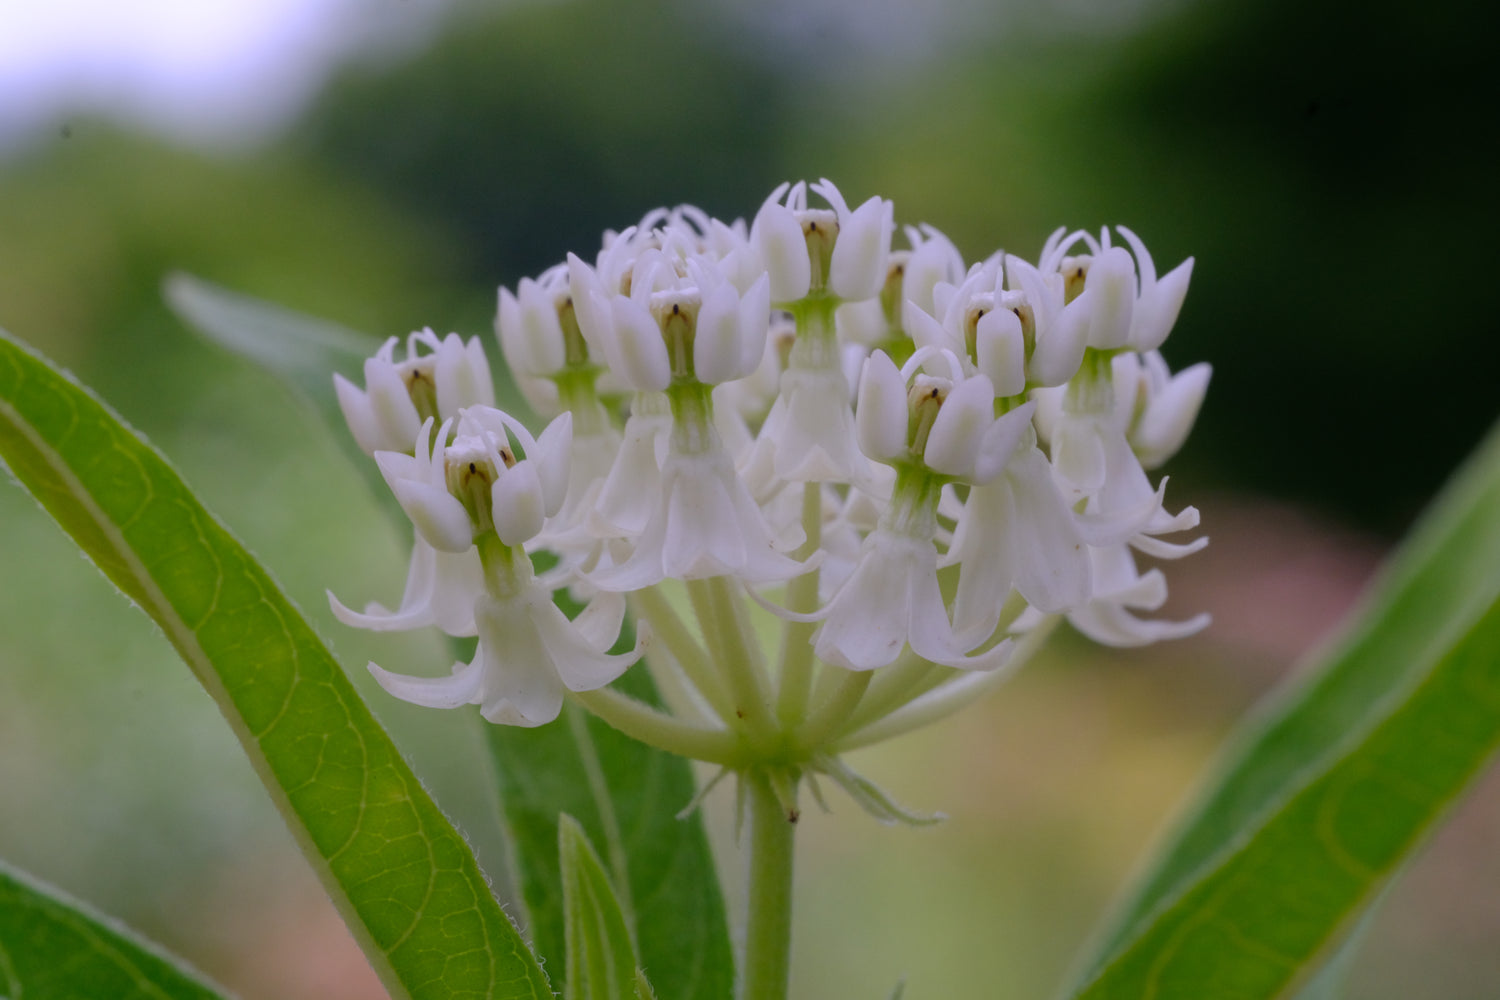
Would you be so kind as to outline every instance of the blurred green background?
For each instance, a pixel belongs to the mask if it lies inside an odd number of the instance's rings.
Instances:
[[[659,205],[690,201],[724,217],[749,216],[782,178],[831,176],[853,201],[878,192],[895,200],[899,221],[935,223],[972,259],[1000,246],[1031,256],[1054,226],[1130,225],[1165,267],[1195,255],[1193,290],[1165,354],[1174,366],[1211,360],[1215,377],[1197,432],[1171,468],[1175,500],[1199,505],[1212,546],[1171,570],[1174,615],[1212,610],[1216,625],[1197,639],[1122,655],[1067,637],[990,704],[854,761],[909,805],[950,815],[935,831],[880,828],[844,800],[804,825],[794,977],[798,997],[883,997],[904,976],[909,997],[1044,998],[1235,719],[1337,624],[1380,558],[1500,411],[1500,330],[1489,302],[1499,204],[1483,140],[1495,117],[1491,16],[1481,5],[1184,0],[899,4],[563,1],[449,9],[429,42],[345,63],[294,122],[261,141],[214,151],[74,113],[15,143],[0,162],[0,324],[71,368],[168,454],[229,526],[259,554],[352,668],[375,656],[392,669],[442,655],[430,636],[372,638],[333,623],[323,589],[356,601],[398,594],[405,549],[316,415],[272,378],[193,338],[161,303],[160,280],[175,268],[383,337],[425,326],[488,335],[495,293]],[[145,619],[127,606],[18,489],[0,492],[0,854],[156,936],[249,998],[381,996],[207,698]],[[1351,997],[1474,1000],[1500,992],[1500,783],[1492,775],[1387,900],[1357,963]],[[503,882],[503,852],[483,795],[470,724],[381,698],[374,703]],[[740,874],[721,801],[710,804],[731,893]]]

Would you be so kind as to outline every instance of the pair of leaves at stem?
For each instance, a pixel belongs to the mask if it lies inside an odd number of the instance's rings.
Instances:
[[[392,997],[551,998],[551,985],[460,836],[431,799],[310,626],[254,560],[201,505],[167,462],[86,390],[7,335],[0,333],[0,458],[109,578],[157,623],[216,701],[320,879]],[[630,826],[590,834],[633,860],[627,875],[661,920],[640,932],[642,962],[679,988],[666,997],[724,999],[732,989],[732,960],[715,875],[700,822],[679,823],[672,817],[692,796],[688,764],[631,743],[624,750],[632,774],[645,775],[658,790],[654,815],[629,816]],[[579,813],[616,814],[617,789],[582,782],[580,751],[558,755],[535,744],[515,748],[496,764],[531,784],[505,802],[512,828],[523,822],[546,828],[552,842],[540,858],[518,853],[523,872],[536,865],[556,878],[528,878],[527,900],[543,910],[563,896],[556,851],[559,807],[540,804],[557,790],[550,782],[580,783],[604,800]],[[21,934],[0,940],[8,994],[97,996],[87,972],[77,984],[37,986],[34,969],[86,969],[58,939]],[[165,968],[139,961],[130,974],[170,996],[184,995]],[[635,850],[631,837],[654,837],[669,823],[668,853]],[[564,967],[561,916],[543,954]],[[79,912],[77,926],[93,928],[87,941],[108,940],[103,923]],[[699,899],[672,920],[674,893]],[[635,862],[638,856],[663,865],[655,874]],[[0,926],[20,909],[8,899]]]

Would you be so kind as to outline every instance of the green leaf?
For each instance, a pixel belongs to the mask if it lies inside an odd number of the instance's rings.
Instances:
[[[220,1000],[227,995],[186,963],[76,900],[0,862],[0,996],[28,1000],[99,1000]]]
[[[1214,780],[1105,935],[1079,997],[1280,996],[1307,980],[1500,746],[1500,433],[1498,426],[1405,543],[1354,625],[1317,668],[1279,697],[1228,753]]]
[[[495,898],[464,841],[435,805],[312,629],[259,565],[201,505],[163,457],[131,432],[96,398],[8,336],[0,333],[0,458],[116,585],[155,620],[224,713],[307,857],[393,997],[551,998],[546,978]]]
[[[320,404],[329,403],[337,411],[331,376],[336,372],[358,381],[365,360],[379,343],[372,338],[329,321],[313,318],[259,299],[242,295],[183,272],[169,275],[163,289],[166,300],[180,317],[210,340],[290,380]]]
[[[673,1000],[722,1000],[733,992],[733,958],[717,875],[700,816],[678,819],[676,814],[693,799],[695,783],[689,762],[626,738],[596,719],[570,712],[567,724],[524,730],[485,725],[502,797],[503,817],[515,846],[514,857],[530,919],[528,929],[538,953],[560,964],[565,956],[561,882],[557,851],[559,814],[566,812],[577,818],[593,842],[601,845],[637,940],[645,967],[660,992]],[[302,337],[322,344],[324,322],[181,275],[168,282],[168,299],[183,318],[219,343],[270,368],[312,399],[346,447],[351,441],[333,394],[330,371],[357,374],[358,365],[333,352],[301,346]],[[661,704],[648,672],[637,667],[616,684],[641,701]],[[377,496],[406,532],[408,525],[369,460],[358,457]],[[523,406],[506,370],[496,372],[496,396],[508,411]]]
[[[564,902],[564,916],[567,956],[564,1000],[619,1000],[635,989],[638,964],[631,935],[614,888],[584,830],[570,815],[559,816],[558,842]]]
[[[677,1000],[726,1000],[733,992],[734,963],[716,871],[700,816],[677,817],[692,800],[696,786],[687,761],[642,745],[569,704],[560,723],[534,729],[487,726],[500,787],[502,808],[516,851],[516,867],[530,918],[529,931],[539,954],[559,961],[565,953],[563,882],[556,848],[560,813],[575,817],[591,841],[600,845],[627,920],[634,929],[642,966],[660,995]],[[649,673],[638,664],[615,685],[643,701],[660,704]]]

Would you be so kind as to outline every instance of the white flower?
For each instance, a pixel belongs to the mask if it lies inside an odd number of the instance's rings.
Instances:
[[[336,373],[334,379],[336,395],[347,424],[361,449],[371,454],[377,451],[402,451],[410,447],[426,418],[444,420],[455,416],[461,407],[494,404],[494,393],[487,360],[477,336],[465,342],[454,332],[441,340],[428,328],[407,337],[406,358],[398,363],[393,358],[398,339],[390,337],[364,366],[366,388],[362,390]]]
[[[1173,376],[1159,352],[1151,351],[1143,355],[1125,354],[1115,358],[1113,371],[1118,409],[1125,415],[1129,443],[1145,469],[1160,467],[1179,450],[1192,428],[1206,393],[1212,370],[1208,363],[1196,363]]]
[[[515,295],[503,287],[499,288],[496,330],[506,361],[513,373],[520,376],[549,377],[558,374],[568,362],[568,348],[563,327],[562,312],[571,308],[566,266],[558,265],[545,272],[536,280],[522,277]]]
[[[534,584],[508,599],[482,594],[472,609],[480,641],[470,664],[456,663],[451,677],[423,678],[394,674],[371,662],[367,668],[386,691],[403,700],[426,707],[453,708],[466,704],[480,704],[482,717],[493,723],[532,727],[557,719],[566,690],[587,691],[608,685],[641,656],[641,645],[628,654],[610,655],[606,652],[617,638],[625,604],[620,595],[601,595],[571,623],[553,602],[551,591]]]
[[[857,301],[876,297],[886,277],[886,262],[893,226],[893,204],[874,196],[851,212],[837,188],[826,178],[810,188],[826,200],[831,209],[808,209],[806,182],[782,183],[764,202],[751,227],[750,240],[758,252],[769,275],[771,300],[779,305],[806,299],[810,292],[824,290],[840,300]]]

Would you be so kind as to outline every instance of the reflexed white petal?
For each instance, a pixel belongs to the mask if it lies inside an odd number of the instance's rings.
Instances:
[[[528,600],[531,623],[538,633],[556,677],[570,690],[585,691],[603,687],[616,679],[641,656],[642,647],[638,640],[634,650],[623,654],[610,655],[594,647],[543,591],[534,590]],[[623,598],[616,596],[606,600],[623,602]]]
[[[781,399],[787,402],[773,441],[775,475],[785,481],[857,481],[866,478],[868,465],[856,443],[847,382],[841,370],[835,369],[792,369],[783,374]]]
[[[483,679],[479,694],[482,716],[492,723],[531,727],[553,721],[560,712],[565,691],[540,629],[533,618],[533,609],[524,598],[502,602],[485,596],[477,603],[475,611],[480,639],[474,662],[482,665]]]
[[[762,258],[769,276],[769,287],[772,303],[788,303],[798,301],[807,295],[811,282],[811,264],[801,226],[791,211],[777,201],[778,194],[774,192],[761,207],[754,221],[750,239]]]
[[[624,595],[619,593],[597,593],[572,622],[579,635],[592,650],[603,652],[609,650],[619,638],[626,610],[626,600]]]
[[[540,532],[545,519],[545,504],[542,492],[542,485],[534,463],[528,460],[501,472],[491,487],[493,518],[496,532],[502,542],[511,546],[522,545]]]
[[[749,373],[742,369],[744,358],[739,310],[740,301],[732,285],[726,282],[704,297],[697,319],[693,343],[694,376],[705,384],[716,385]],[[759,361],[758,350],[753,359]]]
[[[1014,492],[1016,514],[1014,543],[1017,547],[1016,587],[1032,606],[1049,613],[1082,606],[1091,596],[1091,567],[1087,548],[1081,543],[1072,514],[1057,487],[1045,459],[1037,449],[1032,448],[1014,459],[1005,478]]]
[[[976,363],[979,370],[992,381],[995,395],[1001,397],[1014,396],[1024,391],[1026,386],[1025,346],[1021,321],[1010,309],[993,309],[980,318],[976,331]]]
[[[815,654],[824,662],[854,670],[866,670],[888,665],[897,658],[906,644],[911,616],[911,576],[916,571],[914,549],[919,544],[931,548],[930,543],[919,543],[878,531],[867,538],[854,571],[830,603],[825,621],[814,634]]]
[[[615,334],[610,342],[612,367],[637,391],[664,391],[670,383],[671,377],[670,362],[660,328],[645,307],[625,296],[615,296],[609,301]]]
[[[877,296],[886,278],[886,263],[893,227],[893,205],[877,196],[869,199],[844,220],[840,220],[841,229],[833,249],[829,277],[829,290],[844,300],[857,301]]]
[[[466,636],[475,634],[473,605],[483,588],[481,569],[476,549],[460,554],[436,551],[418,536],[414,541],[404,593],[397,610],[393,612],[374,602],[368,604],[362,614],[345,607],[330,591],[328,596],[333,613],[343,624],[374,631],[402,631],[435,625],[449,635]]]
[[[1001,608],[1013,585],[1017,571],[1021,524],[1018,520],[1010,477],[1002,477],[999,481],[971,489],[944,564],[959,563],[960,572],[954,598],[952,626],[958,632],[991,632],[999,623]]]
[[[911,577],[911,616],[908,640],[914,653],[931,662],[962,669],[991,670],[999,666],[1008,658],[1011,646],[1009,639],[982,653],[972,656],[967,655],[989,637],[988,632],[978,629],[971,630],[961,636],[956,634],[948,619],[936,573],[935,563],[928,553],[919,553]]]
[[[987,430],[993,425],[994,393],[993,386],[987,377],[981,374],[963,380],[950,393],[938,412],[930,431],[923,456],[926,466],[940,473],[967,478],[973,476],[975,463]]]
[[[1172,560],[1179,559],[1199,551],[1209,543],[1208,536],[1202,536],[1187,543],[1171,543],[1149,535],[1140,535],[1130,539],[1130,546],[1151,557],[1164,560]]]
[[[461,503],[442,487],[407,479],[391,483],[393,494],[423,539],[439,550],[457,553],[466,551],[473,545],[473,536],[468,514]]]
[[[701,578],[735,572],[744,565],[746,557],[745,543],[723,475],[706,466],[701,460],[671,456],[663,473],[668,493],[666,515],[667,529],[662,552],[662,568],[666,577],[678,579]]]
[[[622,444],[601,492],[597,506],[590,514],[591,527],[603,537],[635,537],[644,530],[661,493],[659,449],[671,427],[670,416],[653,413],[631,415],[625,426]]]
[[[856,429],[859,445],[866,455],[879,461],[890,461],[905,451],[908,419],[905,383],[895,365],[884,351],[877,350],[865,360],[860,379],[855,415]]]
[[[485,667],[477,658],[473,664],[455,664],[453,675],[440,678],[412,677],[387,671],[371,661],[366,668],[385,691],[401,700],[424,707],[450,709],[477,702]]]

